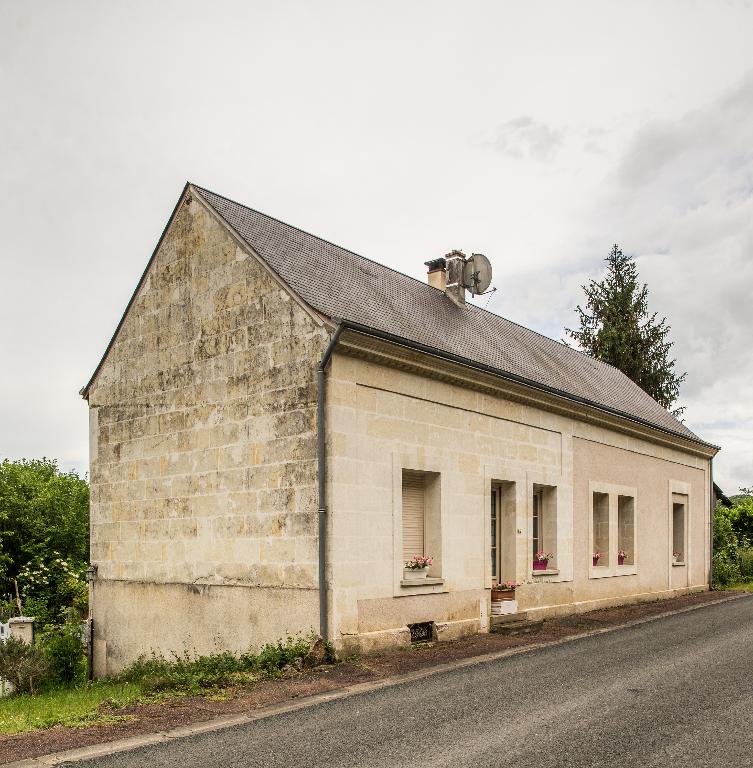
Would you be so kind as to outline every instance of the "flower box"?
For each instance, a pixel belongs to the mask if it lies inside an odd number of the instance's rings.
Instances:
[[[516,597],[516,588],[520,585],[516,582],[509,582],[496,585],[491,589],[491,602],[500,602],[515,601]]]
[[[492,602],[499,602],[515,600],[516,594],[514,589],[510,590],[497,590],[493,589],[491,593],[491,598]]]
[[[433,565],[433,559],[431,556],[419,555],[414,555],[410,560],[404,563],[404,581],[416,581],[425,580],[428,574],[428,569]]]
[[[535,560],[533,563],[533,570],[542,571],[547,570],[548,564],[548,560]]]

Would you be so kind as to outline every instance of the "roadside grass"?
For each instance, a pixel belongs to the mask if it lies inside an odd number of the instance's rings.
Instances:
[[[753,592],[753,579],[748,581],[736,582],[722,588],[725,591],[736,591]]]
[[[143,695],[139,684],[102,681],[74,688],[55,689],[34,695],[9,696],[0,699],[0,734],[7,735],[60,725],[72,727],[119,721],[127,718],[114,716],[110,709],[122,707],[138,701]]]
[[[128,719],[117,714],[118,709],[131,704],[146,703],[189,695],[205,695],[218,700],[232,697],[233,689],[259,680],[280,677],[289,671],[301,670],[305,659],[314,646],[316,639],[297,636],[265,645],[258,654],[248,653],[237,655],[230,652],[222,652],[201,656],[186,653],[167,659],[155,655],[140,658],[114,678],[67,688],[52,688],[34,695],[26,694],[0,698],[0,735],[9,735],[59,725],[70,727],[104,724]],[[332,659],[332,648],[326,648],[324,657],[316,663]]]

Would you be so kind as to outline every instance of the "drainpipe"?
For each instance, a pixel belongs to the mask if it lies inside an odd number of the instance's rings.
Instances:
[[[318,568],[320,637],[327,642],[329,638],[329,626],[327,606],[326,565],[326,533],[327,529],[326,484],[326,462],[325,387],[325,370],[344,326],[340,322],[334,331],[318,365],[317,372],[317,451],[318,473]]]
[[[708,576],[709,582],[709,589],[713,589],[713,556],[714,552],[713,541],[714,531],[715,501],[713,471],[713,459],[709,459],[710,494],[709,545],[709,572]]]

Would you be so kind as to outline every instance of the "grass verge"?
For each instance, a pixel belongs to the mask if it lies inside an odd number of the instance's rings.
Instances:
[[[279,677],[289,670],[301,670],[307,656],[319,647],[320,657],[311,663],[321,663],[331,656],[331,650],[313,636],[306,638],[298,636],[265,645],[259,653],[234,654],[229,651],[200,656],[186,652],[168,659],[157,656],[140,658],[114,678],[66,688],[52,688],[35,695],[25,694],[0,698],[0,735],[10,735],[58,725],[72,727],[104,724],[126,719],[116,713],[118,709],[127,705],[186,695],[207,694],[216,699],[229,698],[233,689],[262,679]]]
[[[753,592],[753,581],[745,581],[743,582],[737,582],[721,588],[725,591],[734,591]]]
[[[112,714],[111,709],[137,702],[143,695],[139,684],[103,681],[75,688],[50,690],[40,694],[11,696],[0,699],[0,734],[9,735],[59,725],[72,727],[111,722],[126,719]]]

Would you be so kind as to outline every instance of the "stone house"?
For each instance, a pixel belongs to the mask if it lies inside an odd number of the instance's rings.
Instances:
[[[516,580],[518,609],[542,617],[708,588],[713,446],[701,440],[616,369],[464,301],[465,291],[455,278],[457,252],[431,262],[426,284],[195,185],[187,184],[98,367],[83,390],[90,416],[92,604],[96,674],[113,673],[142,653],[256,648],[289,633],[319,631],[341,652],[366,651],[409,641],[409,626],[430,625],[439,640],[489,630],[491,587],[499,580]],[[403,562],[415,554],[433,555],[433,565],[424,580],[406,581]],[[545,570],[533,570],[536,551],[552,553]]]

